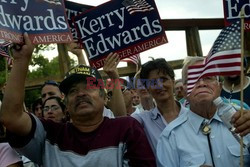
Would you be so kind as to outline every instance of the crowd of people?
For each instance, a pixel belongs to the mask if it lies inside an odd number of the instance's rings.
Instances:
[[[153,59],[143,64],[131,82],[120,77],[117,68],[119,57],[116,53],[110,53],[106,58],[103,69],[109,78],[104,83],[111,85],[109,89],[100,85],[100,80],[103,81],[99,71],[89,66],[84,65],[84,61],[80,58],[79,64],[68,71],[65,77],[59,84],[54,81],[46,81],[41,88],[41,97],[35,100],[32,106],[32,112],[28,112],[24,104],[25,92],[25,81],[34,46],[25,32],[24,37],[24,43],[21,48],[12,50],[14,61],[4,92],[0,113],[1,132],[0,137],[6,139],[0,143],[0,167],[15,166],[26,166],[55,167],[59,166],[116,167],[130,166],[139,167],[151,167],[155,166],[164,167],[204,166],[219,167],[224,166],[231,167],[240,166],[240,144],[218,113],[222,110],[216,107],[214,100],[221,96],[226,104],[234,107],[240,104],[240,99],[231,94],[236,93],[237,79],[222,78],[217,76],[199,78],[189,96],[186,95],[187,81],[187,72],[188,66],[202,64],[203,57],[188,57],[184,62],[181,80],[175,80],[174,70],[165,59]],[[249,167],[250,163],[249,145],[250,141],[250,118],[249,97],[245,95],[244,113],[236,112],[230,119],[235,132],[243,137],[245,147],[243,147],[244,165]],[[230,86],[231,91],[229,96],[222,94],[222,90]],[[245,90],[249,89],[249,77],[245,76]],[[74,50],[75,54],[81,55],[79,51]],[[230,78],[237,78],[237,75]],[[24,163],[25,159],[28,163]]]

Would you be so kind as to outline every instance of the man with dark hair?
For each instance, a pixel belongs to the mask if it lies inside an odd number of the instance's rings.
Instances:
[[[23,112],[24,88],[28,67],[34,47],[31,42],[26,32],[24,35],[24,45],[18,50],[13,50],[14,64],[7,84],[0,115],[0,122],[3,123],[8,131],[8,137],[11,145],[16,148],[19,152],[24,153],[27,157],[41,165],[48,167],[68,166],[81,167],[85,166],[90,167],[121,167],[125,166],[144,167],[152,167],[156,166],[155,159],[142,127],[137,121],[130,117],[125,117],[110,119],[102,115],[105,101],[104,96],[104,90],[93,84],[87,83],[88,79],[101,79],[99,72],[91,67],[80,65],[70,70],[67,74],[65,79],[61,82],[60,87],[61,91],[65,94],[65,103],[72,120],[70,123],[57,123],[50,120],[40,120],[32,115],[25,112]]]
[[[175,81],[175,87],[174,88],[176,101],[177,100],[181,102],[184,101],[185,95],[184,87],[183,86],[182,79],[179,79]]]
[[[42,98],[39,98],[35,100],[32,105],[32,111],[38,118],[42,118],[42,107],[43,103],[42,102]]]
[[[182,107],[180,103],[175,100],[173,89],[174,91],[175,76],[172,67],[168,64],[166,60],[161,58],[162,59],[156,59],[148,62],[142,65],[142,68],[140,74],[140,78],[142,83],[143,83],[147,90],[152,96],[155,100],[157,108],[156,107],[148,112],[143,112],[136,114],[131,115],[138,120],[143,126],[146,134],[149,140],[154,153],[156,153],[156,146],[160,135],[164,128],[172,121],[181,114],[187,110],[183,107]]]
[[[59,86],[59,85],[56,81],[50,80],[46,81],[45,81],[41,88],[41,94],[42,102],[44,103],[45,100],[50,97],[55,96],[60,97],[62,99],[64,98],[64,94],[60,91]]]

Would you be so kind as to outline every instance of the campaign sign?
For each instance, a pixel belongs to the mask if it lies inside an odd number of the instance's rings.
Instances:
[[[74,17],[82,13],[83,12],[87,11],[87,10],[92,8],[92,6],[81,4],[69,1],[65,1],[65,4],[66,14],[70,28],[73,38],[73,39],[77,41],[78,40],[77,33],[77,32],[73,23],[72,17]]]
[[[250,31],[250,1],[248,0],[223,0],[224,8],[224,17],[225,25],[228,26],[232,23],[236,21],[237,20],[239,20],[241,16],[240,15],[241,10],[243,10],[244,14],[245,21],[244,25],[244,29],[247,31]]]
[[[79,15],[74,18],[74,23],[78,32],[80,43],[87,53],[90,65],[96,68],[101,68],[104,64],[104,60],[110,52],[114,52],[118,53],[121,59],[131,56],[166,43],[167,43],[167,38],[160,22],[160,18],[154,0],[113,0],[91,9],[86,12]]]
[[[67,20],[65,13],[64,4],[63,0],[0,0],[0,38],[5,40],[10,41],[17,43],[22,43],[23,39],[22,33],[27,32],[33,44],[37,44],[60,43],[68,43],[73,41],[71,33],[68,25]]]

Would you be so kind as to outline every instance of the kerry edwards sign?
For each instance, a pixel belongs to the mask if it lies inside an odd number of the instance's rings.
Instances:
[[[63,0],[0,0],[0,38],[5,40],[10,41],[17,43],[21,43],[23,38],[22,34],[26,31],[34,44],[59,43],[65,43],[72,42],[72,36],[68,26],[67,19],[65,13],[64,4]]]
[[[246,31],[250,31],[250,0],[223,0],[224,8],[224,15],[225,25],[227,26],[236,21],[240,19],[240,14],[241,8],[244,12],[244,16],[245,20],[244,27]]]
[[[113,0],[106,3],[79,15],[74,18],[74,23],[78,32],[80,43],[87,53],[90,65],[96,68],[102,67],[105,57],[111,52],[117,52],[121,59],[131,56],[160,45],[167,43],[165,32],[161,25],[159,15],[154,0]]]
[[[70,28],[74,41],[75,40],[79,39],[77,37],[77,32],[73,23],[73,22],[72,18],[78,15],[83,12],[87,11],[88,9],[92,8],[92,6],[86,5],[81,4],[72,2],[70,1],[65,1],[65,4],[66,14]]]

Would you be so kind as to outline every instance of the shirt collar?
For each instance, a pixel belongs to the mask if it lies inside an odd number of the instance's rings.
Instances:
[[[156,106],[152,111],[151,114],[152,112],[151,118],[155,120],[160,116],[161,116],[161,114]]]
[[[188,112],[188,116],[189,122],[196,133],[198,134],[199,131],[202,123],[205,118],[202,117],[195,113],[190,110],[190,112]],[[222,121],[219,116],[218,117],[217,110],[216,112],[211,120],[209,120],[209,124],[212,120],[215,120],[221,122],[222,122]]]
[[[152,112],[150,113],[152,113],[151,118],[155,120],[160,116],[162,116],[162,115],[158,109],[156,105],[153,110],[152,108]],[[179,115],[180,115],[186,110],[188,110],[184,108],[180,103],[181,102],[175,101],[176,103],[180,108],[180,110]]]
[[[188,118],[189,122],[191,125],[191,126],[198,135],[198,133],[199,131],[202,123],[204,119],[204,118],[198,115],[190,110],[190,112],[188,112]]]

